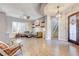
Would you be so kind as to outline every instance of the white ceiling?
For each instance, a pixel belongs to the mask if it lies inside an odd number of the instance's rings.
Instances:
[[[75,5],[76,4],[70,3],[51,3],[47,4],[44,10],[44,13],[49,15],[53,15],[52,16],[56,14],[58,10],[57,7],[58,5],[59,7],[59,12],[61,13],[66,11],[71,8],[71,7]]]
[[[30,19],[34,19],[33,20],[38,18],[41,17],[42,17],[39,12],[38,9],[38,8],[40,4],[36,3],[8,3],[4,4],[0,4],[0,10],[4,12],[7,12],[5,13],[9,16],[17,17],[18,18],[24,15],[25,16],[30,16],[32,18]]]
[[[58,9],[57,9],[57,6],[60,6],[59,10],[60,9],[60,12],[63,12],[69,9],[70,8],[74,5],[73,3],[48,3],[48,4],[43,3],[43,4],[40,4],[40,3],[4,3],[4,4],[0,4],[0,11],[6,12],[7,15],[9,16],[13,16],[13,17],[21,18],[21,16],[30,16],[32,20],[34,20],[37,19],[43,16],[40,13],[43,13],[44,12],[45,15],[52,15],[52,16],[55,15]],[[41,8],[41,5],[44,5],[43,7]],[[44,4],[45,4],[45,5]],[[43,10],[42,9],[43,9]],[[41,10],[41,11],[40,11]],[[43,11],[43,12],[42,11]]]

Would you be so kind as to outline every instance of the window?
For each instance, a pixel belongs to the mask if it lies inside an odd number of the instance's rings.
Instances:
[[[27,27],[25,23],[17,22],[13,22],[12,25],[12,32],[22,32],[26,31],[27,28],[25,27]]]

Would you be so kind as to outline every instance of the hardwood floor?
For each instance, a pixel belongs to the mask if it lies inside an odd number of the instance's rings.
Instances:
[[[41,39],[31,38],[27,39],[29,38],[25,39],[22,39],[22,44],[23,44],[22,48],[22,52],[24,56],[78,56],[79,54],[79,46],[75,45],[71,43],[57,40],[47,40]]]

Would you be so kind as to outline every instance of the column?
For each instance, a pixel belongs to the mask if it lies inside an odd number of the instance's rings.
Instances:
[[[46,23],[46,40],[51,40],[51,32],[52,34],[51,29],[51,16],[47,16]]]
[[[66,31],[65,24],[65,15],[62,14],[62,18],[61,15],[58,20],[58,40],[65,40],[65,29]]]
[[[58,17],[58,40],[62,40],[62,37],[61,36],[63,31],[62,30],[63,26],[62,25],[61,17]],[[62,27],[61,28],[61,26],[62,26]]]

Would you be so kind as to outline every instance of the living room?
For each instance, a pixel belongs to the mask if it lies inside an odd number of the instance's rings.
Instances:
[[[70,15],[70,17],[74,14],[76,14],[78,18],[78,14],[79,8],[78,9],[79,4],[77,3],[54,3],[56,4],[52,3],[10,3],[12,4],[6,3],[2,3],[4,4],[0,4],[0,28],[1,26],[0,33],[0,39],[1,43],[2,43],[4,44],[0,44],[0,48],[1,46],[3,50],[0,51],[3,51],[1,55],[6,56],[4,55],[13,56],[19,56],[19,54],[22,56],[40,56],[38,55],[43,56],[64,56],[62,55],[68,56],[79,55],[79,51],[78,47],[79,48],[76,44],[79,44],[78,38],[77,40],[76,38],[76,28],[75,29],[75,30],[69,30],[69,28],[71,29],[74,28],[72,24],[72,27],[71,25],[68,20],[68,18]],[[17,54],[15,54],[18,49],[20,49],[20,52]],[[18,44],[18,46],[16,48],[14,47]],[[69,24],[70,24],[70,27],[68,28]],[[11,49],[9,46],[12,46],[12,47]],[[9,48],[8,50],[5,48]],[[69,19],[73,19],[71,18],[69,18]],[[74,35],[71,34],[75,33],[74,34]],[[14,46],[11,45],[16,45]],[[76,24],[75,26],[76,27]],[[3,49],[4,48],[6,49]],[[11,52],[12,51],[14,52]]]

